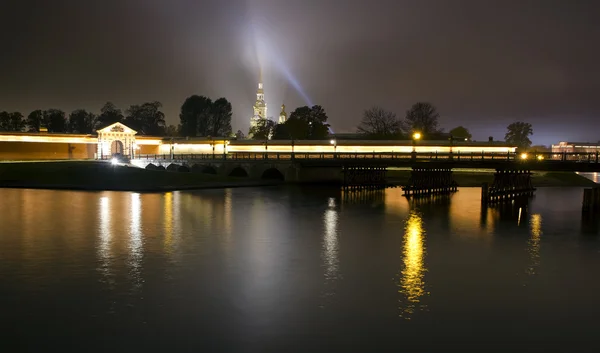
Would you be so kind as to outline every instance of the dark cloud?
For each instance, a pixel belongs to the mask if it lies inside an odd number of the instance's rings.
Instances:
[[[309,0],[297,1],[261,0],[205,1],[182,0],[28,1],[3,1],[0,7],[0,40],[2,51],[0,58],[0,109],[27,111],[37,108],[56,107],[69,110],[80,107],[96,110],[108,99],[123,107],[146,100],[158,100],[164,103],[169,122],[176,123],[179,106],[190,94],[227,97],[234,105],[234,127],[247,130],[259,67],[263,69],[270,115],[277,116],[282,101],[291,109],[309,102],[325,106],[335,131],[352,131],[364,109],[376,103],[401,114],[416,100],[427,100],[438,106],[446,129],[459,125],[470,127],[477,138],[502,137],[507,124],[518,119],[533,122],[535,143],[550,143],[560,140],[600,140],[593,126],[600,112],[597,102],[600,89],[600,50],[596,43],[600,35],[600,26],[594,16],[600,12],[600,4],[595,0],[586,1],[402,0]]]

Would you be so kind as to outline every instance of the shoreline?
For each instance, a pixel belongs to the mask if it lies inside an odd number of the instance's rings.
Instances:
[[[283,182],[263,181],[245,181],[241,182],[232,182],[212,183],[208,182],[203,184],[195,185],[170,186],[168,185],[164,186],[144,187],[139,188],[123,187],[109,187],[60,184],[49,185],[39,184],[31,184],[21,183],[12,185],[4,183],[0,183],[0,189],[25,189],[48,190],[79,191],[99,192],[103,191],[148,193],[161,192],[184,191],[211,189],[235,188],[254,187],[270,187],[284,185],[289,185]]]
[[[323,185],[316,183],[306,183],[289,182],[273,179],[255,179],[189,172],[156,171],[127,166],[113,166],[109,164],[97,162],[62,162],[0,163],[0,188],[88,191],[165,192],[184,190],[193,190],[292,185]],[[600,185],[585,177],[573,172],[533,172],[531,176],[533,187],[591,187]],[[479,170],[458,171],[453,171],[453,176],[459,187],[481,187],[484,183],[493,184],[494,172]],[[387,187],[393,188],[408,185],[411,175],[411,170],[391,170],[386,173]],[[329,184],[341,186],[341,183]]]

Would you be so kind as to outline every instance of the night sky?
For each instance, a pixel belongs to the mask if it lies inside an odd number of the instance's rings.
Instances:
[[[519,120],[533,123],[535,144],[549,144],[564,140],[600,141],[597,125],[600,117],[600,1],[592,0],[503,0],[363,0],[208,0],[54,0],[5,0],[0,3],[0,44],[0,110],[18,110],[25,114],[34,109],[60,108],[68,112],[79,107],[97,112],[106,101],[112,101],[121,108],[151,100],[163,102],[168,123],[177,123],[179,108],[186,97],[197,94],[230,99],[234,109],[233,128],[247,132],[260,66],[263,71],[269,115],[277,118],[282,101],[290,111],[300,105],[319,104],[326,109],[335,132],[353,132],[364,109],[377,104],[402,116],[415,101],[430,101],[441,113],[441,125],[448,130],[460,124],[470,128],[476,140],[503,138],[507,124]]]

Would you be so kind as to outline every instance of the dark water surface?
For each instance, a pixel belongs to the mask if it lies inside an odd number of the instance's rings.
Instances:
[[[480,188],[463,188],[450,198],[408,202],[397,189],[354,198],[335,190],[288,188],[248,188],[148,194],[112,192],[82,192],[0,189],[0,288],[2,332],[0,352],[40,351],[115,352],[278,352],[565,351],[600,351],[600,239],[597,222],[581,221],[582,188],[540,188],[528,207],[480,210]]]

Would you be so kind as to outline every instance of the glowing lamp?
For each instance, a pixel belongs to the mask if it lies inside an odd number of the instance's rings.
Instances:
[[[419,132],[415,132],[413,135],[413,139],[415,140],[419,140],[421,138],[421,134]]]
[[[333,144],[331,145],[335,144],[335,140],[330,140],[330,144]]]
[[[527,153],[521,153],[520,158],[524,160],[528,158],[528,157]]]
[[[116,158],[112,158],[111,160],[111,164],[113,165],[117,165],[118,164],[118,160]]]
[[[539,155],[538,154],[537,159],[541,161],[542,160],[545,158],[541,155]]]

